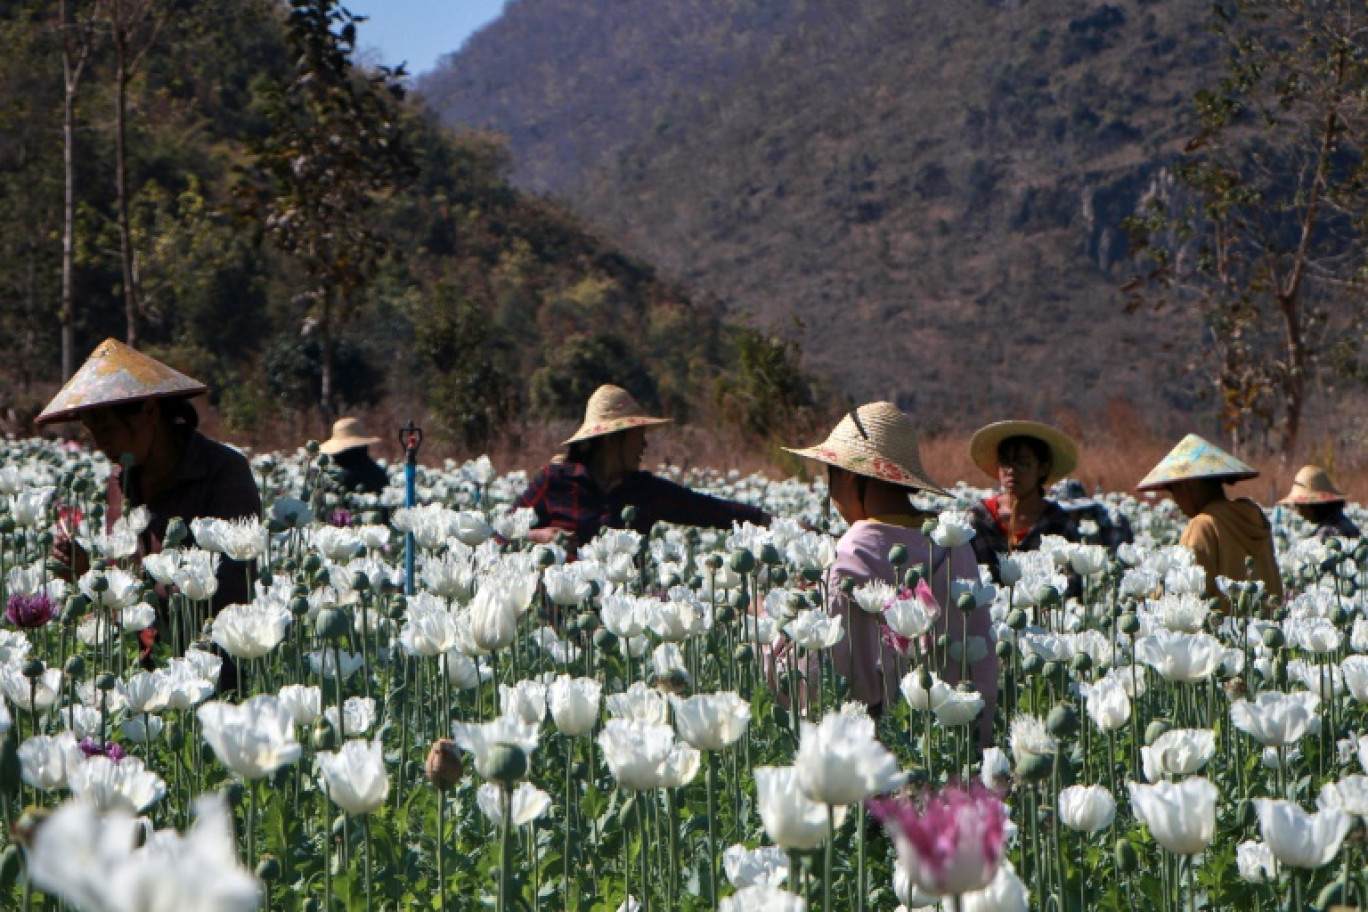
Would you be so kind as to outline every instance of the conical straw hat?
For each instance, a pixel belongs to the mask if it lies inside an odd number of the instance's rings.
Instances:
[[[1044,423],[1026,420],[1009,420],[994,423],[982,428],[973,435],[970,444],[971,459],[981,470],[994,479],[998,478],[998,449],[1002,442],[1013,437],[1027,437],[1041,441],[1048,448],[1051,455],[1051,470],[1044,484],[1049,485],[1071,474],[1077,466],[1078,460],[1077,448],[1073,440],[1058,430]]]
[[[583,423],[571,437],[564,441],[565,445],[637,427],[651,428],[668,423],[671,419],[647,416],[639,404],[626,390],[610,384],[606,384],[599,387],[589,399]]]
[[[921,464],[917,431],[910,418],[889,402],[877,402],[863,405],[843,417],[823,443],[812,447],[796,449],[784,448],[789,452],[862,475],[890,482],[897,485],[924,490],[944,495],[948,493],[928,477]]]
[[[196,396],[208,391],[205,385],[110,337],[101,343],[35,420],[38,425],[71,420],[81,412],[149,399]]]
[[[381,438],[365,435],[362,423],[359,419],[352,417],[344,417],[334,422],[331,437],[318,447],[321,452],[331,455],[353,448],[372,445],[380,442]]]
[[[1231,482],[1256,477],[1259,472],[1196,434],[1189,434],[1181,440],[1139,484],[1137,490],[1146,491],[1163,489],[1178,481],[1202,478],[1220,479]]]
[[[1335,487],[1326,471],[1318,466],[1308,465],[1301,468],[1295,476],[1290,493],[1278,503],[1285,505],[1343,503],[1346,499],[1346,495]]]

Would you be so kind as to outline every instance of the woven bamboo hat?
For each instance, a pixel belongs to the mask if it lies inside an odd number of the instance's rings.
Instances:
[[[899,485],[946,495],[946,491],[929,478],[921,463],[917,431],[911,419],[890,402],[876,402],[863,405],[845,415],[822,444],[806,448],[784,448],[789,452],[862,475]]]
[[[1336,488],[1325,470],[1317,466],[1308,465],[1301,468],[1296,474],[1289,494],[1278,503],[1284,505],[1306,505],[1344,503],[1347,496]]]
[[[616,385],[606,384],[599,387],[589,399],[583,423],[570,438],[564,441],[565,445],[638,427],[651,428],[668,423],[671,419],[648,416],[630,393]]]
[[[1002,442],[1014,437],[1026,437],[1038,440],[1046,446],[1050,453],[1051,470],[1044,483],[1048,486],[1070,475],[1078,465],[1077,447],[1073,440],[1062,432],[1044,423],[1026,420],[1009,420],[993,423],[978,430],[970,440],[970,458],[981,470],[994,479],[998,478],[998,449]]]
[[[331,455],[353,448],[372,445],[380,442],[381,438],[365,435],[362,423],[359,419],[352,417],[345,417],[334,422],[331,437],[318,447],[321,452]]]
[[[39,425],[70,420],[87,411],[145,400],[165,398],[188,398],[208,392],[205,385],[110,337],[101,343],[34,421]]]
[[[1164,489],[1179,481],[1202,478],[1218,479],[1231,482],[1257,477],[1258,471],[1218,447],[1195,434],[1188,434],[1150,472],[1137,486],[1137,490],[1148,491]]]

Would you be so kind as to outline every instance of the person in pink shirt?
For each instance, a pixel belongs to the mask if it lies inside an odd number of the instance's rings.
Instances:
[[[833,666],[849,683],[850,697],[866,704],[875,716],[898,699],[901,677],[913,668],[914,660],[903,655],[887,641],[882,613],[864,610],[845,589],[878,580],[902,588],[901,570],[921,565],[940,611],[922,643],[922,656],[934,639],[946,634],[952,643],[962,642],[965,621],[949,594],[952,580],[979,580],[979,570],[972,547],[966,542],[947,548],[936,544],[921,531],[927,520],[936,518],[915,507],[908,496],[917,490],[946,495],[921,466],[917,430],[909,417],[887,401],[861,405],[843,418],[821,445],[788,451],[827,464],[831,501],[850,527],[837,544],[837,557],[828,574],[828,612],[847,623],[847,635],[833,649]],[[991,639],[989,609],[985,606],[968,613],[969,638],[981,638],[983,648],[970,669],[970,678],[985,703],[979,720],[981,740],[990,739],[997,695],[998,663]],[[961,661],[938,649],[936,666],[928,669],[953,686],[960,681]],[[899,544],[907,555],[904,564],[896,568],[889,555]],[[981,650],[969,649],[972,658]]]

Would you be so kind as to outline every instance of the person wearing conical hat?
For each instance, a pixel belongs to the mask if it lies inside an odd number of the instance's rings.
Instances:
[[[1079,517],[1045,495],[1049,486],[1072,473],[1078,464],[1077,447],[1068,436],[1046,424],[1034,421],[1012,420],[993,423],[978,430],[970,440],[970,458],[984,473],[998,481],[999,492],[973,504],[968,513],[976,534],[972,543],[979,563],[988,568],[995,581],[1000,579],[1000,555],[1039,549],[1043,536],[1056,535],[1074,543],[1080,540]]]
[[[1314,537],[1322,541],[1332,538],[1355,539],[1361,537],[1361,530],[1343,513],[1347,495],[1337,489],[1325,470],[1317,466],[1308,465],[1301,468],[1296,475],[1290,492],[1278,504],[1292,507],[1301,518],[1314,526]]]
[[[592,540],[603,527],[619,528],[628,527],[645,534],[658,522],[726,529],[741,521],[768,527],[771,517],[758,507],[702,494],[640,469],[648,432],[670,421],[648,415],[627,391],[614,385],[602,385],[591,395],[582,424],[564,444],[568,449],[537,474],[514,505],[535,510],[538,518],[529,538],[534,541],[559,543],[571,550]]]
[[[875,715],[893,705],[908,663],[892,645],[885,642],[880,613],[863,608],[841,587],[842,580],[851,580],[856,587],[877,580],[900,588],[903,583],[889,553],[899,544],[907,551],[906,567],[923,565],[938,605],[951,606],[950,580],[979,579],[973,550],[967,543],[948,549],[935,545],[921,530],[927,518],[908,498],[916,491],[945,495],[922,466],[916,427],[910,418],[890,402],[873,402],[848,412],[820,445],[788,451],[827,465],[830,500],[850,526],[837,544],[837,557],[828,574],[828,612],[844,621],[847,635],[832,649],[835,668],[849,683],[851,697],[866,704]],[[967,615],[972,657],[975,653],[972,637],[981,640],[982,648],[971,665],[971,675],[984,702],[979,732],[990,739],[997,692],[998,668],[996,653],[990,648],[991,622],[986,608]],[[956,644],[964,638],[963,618],[957,611],[941,610],[929,632],[930,637],[947,636]],[[947,661],[932,670],[951,685],[960,681],[960,660]]]
[[[1247,498],[1228,499],[1225,485],[1258,476],[1258,471],[1197,435],[1189,434],[1136,486],[1139,491],[1166,491],[1189,519],[1179,542],[1191,550],[1206,572],[1208,597],[1224,598],[1217,583],[1218,576],[1241,581],[1249,578],[1245,562],[1252,561],[1253,579],[1263,582],[1266,593],[1280,600],[1284,592],[1275,554],[1271,526],[1260,505]]]
[[[198,414],[189,399],[207,392],[205,385],[112,338],[102,342],[35,420],[39,425],[79,420],[95,445],[114,465],[110,483],[111,513],[146,506],[150,519],[139,540],[142,554],[159,552],[171,518],[179,518],[187,525],[196,518],[238,519],[261,515],[260,495],[247,460],[240,453],[207,438],[198,431]],[[241,564],[225,559],[219,564],[213,607],[247,601],[246,576]],[[59,528],[54,537],[52,560],[83,574],[89,565],[88,554],[70,537],[74,530]],[[143,643],[150,649],[150,636]]]
[[[327,454],[336,470],[335,474],[337,486],[345,493],[366,493],[379,494],[389,483],[389,478],[385,471],[369,454],[369,446],[380,442],[380,438],[366,435],[360,419],[353,417],[343,417],[334,422],[331,437],[318,446],[321,453]]]

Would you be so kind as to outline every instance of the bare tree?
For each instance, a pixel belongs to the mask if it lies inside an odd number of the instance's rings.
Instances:
[[[75,138],[76,128],[75,105],[78,89],[95,41],[95,6],[89,6],[83,14],[80,10],[80,0],[73,0],[74,16],[69,16],[67,0],[59,0],[57,26],[60,40],[63,70],[63,126],[64,190],[62,257],[62,295],[60,311],[62,374],[63,382],[74,373],[74,263],[76,196],[75,161]]]
[[[170,9],[164,0],[99,0],[100,17],[110,30],[115,60],[115,126],[116,186],[116,218],[119,232],[126,320],[126,343],[131,346],[137,345],[141,320],[137,263],[130,230],[126,140],[127,130],[127,99],[129,87],[169,17]]]
[[[1226,41],[1229,65],[1219,84],[1196,96],[1201,128],[1176,164],[1173,192],[1156,195],[1130,224],[1132,243],[1149,256],[1153,269],[1130,283],[1131,305],[1197,304],[1207,323],[1223,424],[1234,440],[1277,426],[1282,460],[1291,461],[1297,445],[1311,377],[1335,322],[1343,332],[1361,322],[1366,212],[1365,132],[1368,128],[1368,20],[1361,4],[1352,0],[1237,0],[1215,4],[1216,30]]]

